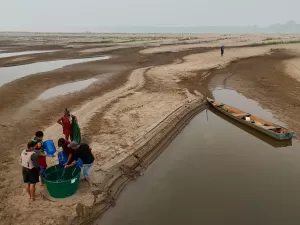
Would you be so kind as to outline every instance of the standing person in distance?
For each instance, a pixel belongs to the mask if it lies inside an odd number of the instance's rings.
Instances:
[[[223,44],[221,47],[221,56],[225,55],[224,54],[224,48],[225,48]]]

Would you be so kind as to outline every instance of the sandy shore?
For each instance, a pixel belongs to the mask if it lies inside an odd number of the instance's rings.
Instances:
[[[0,224],[74,224],[82,222],[89,224],[89,217],[93,218],[97,216],[113,203],[121,188],[129,181],[134,178],[157,157],[169,142],[191,117],[203,107],[203,97],[210,94],[208,90],[216,86],[230,87],[257,101],[264,107],[270,110],[292,129],[299,131],[300,120],[294,117],[300,102],[297,93],[300,87],[299,78],[297,74],[299,63],[298,57],[300,45],[294,44],[239,47],[256,43],[271,43],[275,40],[293,41],[298,40],[296,36],[244,35],[192,35],[188,37],[179,35],[141,36],[132,40],[133,36],[64,36],[39,35],[33,40],[30,35],[21,36],[16,41],[13,33],[0,36],[1,49],[10,52],[58,49],[59,51],[51,53],[33,54],[0,59],[0,66],[16,66],[30,63],[63,59],[102,56],[111,56],[106,60],[72,65],[48,72],[30,75],[6,84],[0,87],[0,115],[1,159],[0,170],[1,176],[0,195],[2,202],[0,206]],[[93,167],[92,175],[95,185],[91,190],[82,183],[77,194],[72,198],[56,201],[49,198],[43,188],[38,187],[38,200],[34,203],[29,203],[24,191],[18,161],[19,153],[38,128],[44,130],[46,138],[56,140],[62,136],[61,129],[55,122],[67,106],[78,117],[85,141],[92,146],[96,161]],[[96,82],[87,88],[80,91],[42,101],[35,99],[46,90],[66,83],[109,76],[104,82]],[[222,59],[218,48],[222,44],[233,47],[225,49],[225,55]],[[48,165],[55,164],[56,160],[48,159]],[[40,46],[44,40],[50,40],[48,45]],[[109,39],[110,44],[100,42]],[[23,44],[15,47],[14,43]],[[34,89],[27,90],[34,84]]]

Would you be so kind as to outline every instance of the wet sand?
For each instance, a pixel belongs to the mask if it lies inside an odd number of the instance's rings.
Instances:
[[[30,75],[4,85],[0,89],[0,118],[1,156],[0,172],[2,177],[10,176],[12,179],[1,181],[0,194],[3,200],[0,206],[1,223],[6,224],[13,223],[26,224],[30,221],[36,221],[31,224],[75,224],[101,212],[97,207],[101,204],[104,208],[113,204],[114,200],[110,194],[110,174],[120,177],[120,171],[128,175],[125,180],[126,184],[134,174],[135,167],[131,168],[136,159],[134,154],[137,150],[137,146],[141,146],[141,155],[146,155],[150,152],[158,152],[155,157],[147,160],[145,167],[151,163],[166,146],[165,143],[155,150],[156,144],[167,142],[174,138],[191,112],[191,116],[196,103],[201,105],[202,97],[208,95],[211,82],[217,86],[223,85],[225,78],[220,74],[237,63],[252,61],[241,70],[247,75],[231,82],[232,87],[243,93],[248,87],[250,93],[254,86],[261,94],[268,83],[277,84],[286,82],[286,78],[295,90],[298,84],[284,69],[280,62],[292,59],[298,53],[299,45],[279,46],[269,46],[225,49],[225,57],[221,58],[218,50],[214,50],[215,43],[205,48],[193,45],[183,49],[172,51],[183,41],[157,41],[156,44],[162,45],[162,51],[144,52],[151,41],[142,41],[138,44],[126,44],[120,43],[104,44],[63,41],[58,44],[53,42],[40,48],[37,42],[31,47],[8,45],[4,48],[9,52],[60,49],[60,52],[41,53],[36,56],[31,55],[11,57],[10,59],[0,59],[0,66],[6,67],[53,60],[94,57],[99,56],[111,56],[106,60],[78,64],[39,74]],[[65,107],[70,108],[74,114],[78,116],[84,139],[92,146],[96,161],[92,173],[95,186],[90,192],[83,182],[78,193],[74,198],[59,201],[49,201],[42,188],[38,188],[39,200],[28,208],[25,204],[26,197],[24,192],[17,159],[25,143],[32,138],[35,131],[41,129],[45,131],[46,138],[56,139],[61,137],[60,128],[55,122]],[[96,78],[101,78],[102,75],[111,77],[107,82],[96,82],[82,90],[43,101],[35,101],[45,90],[73,82]],[[285,98],[299,102],[288,89],[284,89]],[[275,62],[277,75],[273,76],[262,71],[268,72]],[[286,104],[281,99],[277,105],[284,115]],[[288,49],[288,53],[280,51],[270,54],[271,48],[282,48]],[[269,90],[267,98],[274,99],[273,104],[280,99]],[[274,108],[264,105],[263,99],[252,98],[273,112]],[[42,212],[44,217],[35,220],[40,213],[40,208],[50,209]],[[292,128],[292,121],[286,119],[282,121]],[[127,172],[119,169],[125,164],[130,168]],[[252,43],[267,37],[262,36],[253,38]],[[240,37],[233,36],[231,41],[238,42]],[[148,148],[142,148],[148,141],[152,141]],[[57,161],[48,159],[49,166]],[[182,125],[178,125],[181,121],[176,120],[176,116],[182,119]],[[260,67],[260,72],[253,74]],[[163,130],[166,135],[159,135]],[[108,47],[115,47],[112,49],[102,49]],[[290,52],[291,47],[297,51]],[[198,37],[203,41],[206,37]],[[24,37],[24,43],[29,41]],[[124,177],[121,172],[121,182]],[[70,216],[63,216],[62,212]]]

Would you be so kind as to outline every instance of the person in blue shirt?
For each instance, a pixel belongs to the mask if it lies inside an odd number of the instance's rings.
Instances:
[[[221,56],[225,55],[224,54],[224,45],[222,45],[221,48]]]

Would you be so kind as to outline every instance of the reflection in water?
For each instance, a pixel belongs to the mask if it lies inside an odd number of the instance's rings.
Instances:
[[[208,120],[204,111],[195,117],[153,164],[145,171],[145,175],[130,183],[121,194],[115,207],[108,210],[96,224],[111,225],[164,225],[168,224],[177,225],[187,224],[224,225],[295,225],[300,223],[299,209],[300,205],[300,163],[299,141],[294,141],[293,145],[285,148],[275,148],[240,129],[208,111]]]
[[[60,60],[44,62],[40,62],[24,65],[9,67],[1,67],[0,70],[0,87],[4,84],[12,81],[32,74],[50,71],[56,69],[69,65],[75,64],[78,63],[88,62],[107,59],[109,58],[108,56],[104,56],[102,57],[88,58],[80,59],[76,59]]]
[[[91,79],[86,80],[70,83],[66,84],[57,86],[53,88],[49,89],[43,93],[37,98],[40,100],[44,100],[57,96],[75,92],[83,89],[87,87],[97,80],[98,79],[93,78]]]
[[[44,53],[55,52],[59,50],[41,50],[39,51],[29,51],[19,52],[5,53],[0,53],[0,58],[10,57],[15,56],[25,55],[29,54]],[[1,52],[1,49],[0,51]]]

